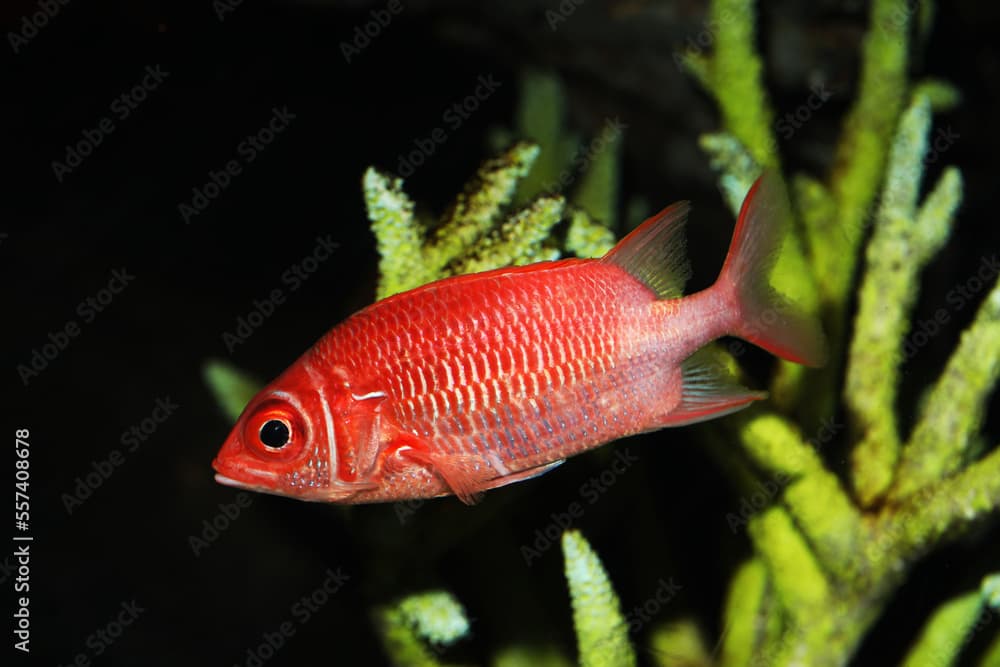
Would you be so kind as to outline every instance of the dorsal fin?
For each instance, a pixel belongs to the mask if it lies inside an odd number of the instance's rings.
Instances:
[[[680,298],[683,294],[683,288],[691,273],[686,257],[683,230],[690,208],[689,202],[681,201],[665,208],[659,213],[649,218],[623,239],[600,260],[617,265],[648,287],[661,299]]]

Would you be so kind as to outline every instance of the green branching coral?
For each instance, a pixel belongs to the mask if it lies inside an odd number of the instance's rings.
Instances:
[[[975,634],[987,627],[1000,610],[1000,599],[996,598],[997,575],[984,579],[981,589],[961,595],[943,604],[928,621],[902,664],[906,667],[933,667],[953,664],[965,646],[973,639]],[[992,667],[1000,663],[988,654],[981,663],[982,667]]]
[[[381,259],[376,298],[381,298],[422,285],[435,279],[462,272],[461,268],[470,264],[480,270],[508,265],[513,258],[526,263],[547,255],[540,245],[554,222],[551,208],[562,205],[552,199],[547,207],[540,207],[535,215],[527,214],[503,226],[505,231],[498,231],[503,211],[511,202],[518,182],[530,169],[539,152],[536,145],[518,143],[497,158],[485,163],[454,202],[433,231],[415,217],[413,205],[402,190],[402,179],[387,176],[370,167],[363,179],[364,195]],[[479,242],[491,239],[492,250],[484,249]],[[519,249],[515,249],[518,240],[523,241]]]
[[[709,56],[697,52],[685,54],[682,60],[703,86],[715,96],[725,125],[731,135],[744,146],[752,159],[759,165],[766,167],[778,167],[776,144],[772,131],[773,113],[762,86],[763,63],[755,48],[756,18],[752,3],[745,0],[715,0],[710,6],[706,24],[715,27],[714,52]]]
[[[854,450],[853,473],[855,492],[863,505],[871,505],[887,491],[897,462],[900,439],[894,411],[904,335],[908,332],[909,317],[916,298],[919,272],[945,242],[950,232],[952,218],[961,196],[961,178],[956,169],[947,170],[923,207],[918,207],[917,199],[930,124],[930,107],[926,98],[919,96],[903,116],[890,157],[885,186],[872,237],[866,252],[866,271],[861,287],[844,393],[860,441]]]
[[[469,630],[469,622],[461,605],[448,593],[440,590],[408,596],[395,604],[375,611],[376,623],[382,634],[384,646],[393,664],[403,667],[442,667],[438,657],[441,649],[466,636]]]
[[[620,609],[620,604],[601,562],[590,546],[578,531],[571,530],[563,534],[562,543],[565,561],[565,572],[571,598],[580,659],[579,664],[585,667],[633,667],[636,663],[636,658],[628,637],[628,627]]]
[[[402,180],[369,168],[363,179],[365,199],[380,255],[380,277],[376,297],[381,298],[448,276],[554,259],[560,257],[561,249],[552,239],[553,228],[565,218],[565,198],[559,194],[540,194],[512,213],[511,208],[522,182],[532,173],[540,150],[538,145],[520,142],[484,164],[438,223],[431,228],[415,217],[413,204],[402,190]],[[599,214],[607,223],[614,223],[613,199],[617,192],[617,161],[620,132],[601,134],[601,148],[587,158],[579,186],[573,190],[574,202],[563,249],[579,256],[600,256],[613,245],[615,237],[607,226],[595,221],[594,216]],[[540,189],[537,174],[527,187]],[[557,176],[546,183],[559,184],[564,180]],[[548,161],[542,166],[555,169]]]
[[[908,565],[934,545],[1000,506],[1000,449],[969,465],[986,398],[996,383],[1000,361],[1000,331],[995,324],[1000,287],[990,293],[935,386],[930,389],[908,442],[899,431],[895,402],[905,344],[920,271],[946,241],[961,197],[961,176],[955,168],[947,169],[921,205],[918,198],[933,105],[951,103],[948,86],[921,84],[901,118],[907,91],[905,72],[909,11],[904,2],[874,2],[871,29],[866,41],[860,97],[848,117],[830,184],[799,175],[793,181],[811,273],[836,346],[845,334],[844,314],[862,233],[871,217],[873,226],[846,369],[845,399],[854,443],[850,494],[839,477],[828,471],[792,422],[763,408],[730,421],[742,446],[759,467],[785,487],[779,503],[750,520],[749,532],[757,557],[736,573],[728,603],[745,614],[727,613],[729,640],[724,646],[724,664],[741,664],[751,656],[775,664],[842,664],[900,582]],[[704,137],[703,145],[718,169],[730,204],[735,205],[759,165],[768,160],[761,137],[731,119],[731,89],[716,73],[728,69],[721,61],[752,48],[749,32],[719,23],[715,53],[694,62],[695,73],[719,101],[726,132]],[[804,375],[783,370],[775,378],[776,405],[787,409],[808,393],[813,409],[805,424],[832,417],[836,368],[821,372],[806,393],[797,383]],[[913,647],[912,664],[931,664],[928,651],[941,651],[943,633],[961,643],[962,629],[953,623],[935,624],[935,639]],[[744,115],[766,132],[767,102],[755,101]],[[737,5],[749,12],[750,2],[713,2],[717,18]],[[760,615],[781,620],[762,633]],[[953,620],[961,606],[939,612]],[[882,183],[877,209],[871,208]],[[743,48],[727,43],[743,39]]]

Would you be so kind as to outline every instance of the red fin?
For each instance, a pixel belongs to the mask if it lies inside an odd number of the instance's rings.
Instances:
[[[799,312],[770,286],[768,279],[786,235],[790,233],[791,212],[783,183],[779,174],[770,171],[764,173],[752,186],[743,203],[726,260],[719,278],[713,288],[735,292],[741,316],[730,332],[787,360],[811,366],[822,366],[826,359],[825,340],[817,319]]]
[[[565,459],[561,459],[550,463],[544,464],[495,478],[487,482],[483,489],[485,490],[497,488],[513,483],[528,480],[544,474],[564,463]]]
[[[767,392],[751,390],[739,384],[720,359],[716,358],[709,348],[704,348],[687,359],[682,365],[682,393],[680,403],[665,416],[662,426],[677,426],[686,425],[718,417],[735,412],[747,406],[754,401],[766,398]]]
[[[441,477],[456,496],[465,504],[476,504],[481,500],[484,491],[531,478],[545,473],[562,463],[562,460],[505,475],[498,475],[495,469],[486,465],[482,457],[474,455],[460,455],[440,453],[430,453],[414,449],[405,451],[404,456],[430,467]]]
[[[485,464],[481,456],[432,453],[416,449],[411,449],[404,452],[405,457],[427,466],[440,476],[451,490],[463,503],[471,505],[481,501],[485,483],[496,476],[496,472]]]
[[[599,261],[616,264],[653,291],[659,299],[680,298],[683,294],[684,285],[691,273],[685,254],[683,230],[690,208],[689,202],[683,201],[669,206],[656,215],[649,218],[624,238]]]

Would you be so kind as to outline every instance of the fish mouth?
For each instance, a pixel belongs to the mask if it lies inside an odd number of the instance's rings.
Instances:
[[[226,465],[217,458],[211,463],[215,471],[214,479],[217,483],[229,487],[265,493],[274,493],[276,492],[263,483],[274,478],[275,474],[270,472],[262,473],[250,473],[251,480],[246,480],[247,473],[238,466]],[[225,473],[235,473],[245,479],[241,480],[226,474]]]
[[[214,476],[216,482],[223,485],[238,488],[249,488],[250,485],[228,477],[218,473],[217,472]]]
[[[281,491],[269,488],[265,486],[244,482],[216,473],[214,477],[216,482],[222,485],[243,490],[281,497],[288,497],[288,494]]]

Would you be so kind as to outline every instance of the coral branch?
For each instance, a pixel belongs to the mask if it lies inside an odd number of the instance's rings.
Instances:
[[[978,663],[978,667],[995,667],[1000,664],[1000,631],[998,631],[993,641],[987,649],[982,657],[981,661]]]
[[[561,220],[565,203],[561,197],[540,197],[524,209],[504,222],[497,231],[475,245],[468,254],[448,267],[448,273],[460,274],[476,272],[514,265],[521,265],[539,261],[556,259],[560,255],[557,248],[543,246],[543,242],[549,238],[552,228]]]
[[[765,600],[768,589],[767,569],[759,559],[752,559],[741,565],[731,580],[724,613],[724,634],[722,640],[721,667],[741,667],[750,664],[758,646],[764,643]]]
[[[734,217],[738,215],[747,192],[761,172],[761,167],[742,143],[732,134],[725,132],[703,134],[699,139],[699,144],[709,157],[711,167],[719,172],[719,184],[723,195]]]
[[[970,445],[983,417],[986,400],[1000,376],[1000,281],[999,279],[981,306],[973,323],[963,334],[959,344],[922,407],[919,419],[909,443],[903,451],[897,482],[891,493],[894,499],[904,498],[922,487],[955,471],[968,456]]]
[[[718,29],[713,53],[707,61],[689,58],[686,62],[694,74],[716,99],[726,128],[745,147],[757,164],[767,167],[779,167],[775,149],[776,145],[772,130],[773,113],[768,102],[762,81],[763,64],[755,48],[756,17],[753,3],[745,0],[716,0],[710,4],[708,22]]]
[[[435,232],[433,245],[426,249],[425,259],[437,272],[458,259],[484,237],[499,219],[504,207],[510,204],[519,181],[528,173],[539,152],[537,144],[517,143],[499,157],[486,161],[479,169],[476,176],[466,186],[465,191],[458,196],[445,216],[442,224]]]
[[[847,496],[835,475],[826,470],[816,452],[804,441],[796,428],[784,418],[774,413],[761,411],[746,418],[739,431],[743,446],[756,463],[772,474],[776,484],[789,483],[783,497],[785,504],[802,532],[809,541],[824,569],[843,578],[847,576],[855,566],[854,557],[862,533],[861,518]]]
[[[806,541],[796,528],[791,518],[785,510],[779,507],[772,507],[751,519],[749,530],[756,551],[767,566],[770,577],[783,607],[796,624],[816,609],[823,607],[830,600],[830,589],[820,566]]]
[[[571,214],[569,226],[565,243],[566,250],[573,253],[578,257],[593,258],[602,256],[614,246],[616,241],[614,234],[604,225],[594,221],[586,211],[581,209],[574,209]]]
[[[565,571],[572,603],[574,620],[580,657],[579,663],[586,667],[625,667],[636,665],[636,658],[628,637],[628,627],[620,611],[620,604],[601,562],[585,539],[578,531],[571,530],[563,533],[562,544],[565,561]]]
[[[739,431],[742,444],[744,448],[754,461],[769,473],[786,479],[799,476],[820,473],[824,471],[822,463],[815,451],[805,442],[794,425],[782,416],[769,411],[761,410],[733,419],[741,421]]]
[[[889,536],[889,543],[885,550],[898,554],[897,560],[914,559],[939,541],[957,529],[997,511],[1000,507],[1000,448],[994,448],[991,453],[959,473],[936,484],[923,487],[920,491],[907,497],[903,503],[884,514],[876,524],[875,533]]]
[[[620,170],[619,165],[623,141],[623,133],[620,122],[616,121],[606,123],[600,134],[588,147],[581,159],[588,165],[571,197],[571,202],[574,206],[584,210],[593,218],[610,228],[614,228],[616,224],[619,193]]]
[[[890,156],[885,186],[872,237],[866,252],[866,270],[863,278],[846,376],[844,395],[854,429],[860,441],[853,452],[852,468],[855,491],[863,506],[869,506],[881,498],[890,485],[898,457],[900,441],[895,415],[895,404],[903,339],[909,327],[909,318],[917,296],[918,274],[947,238],[951,228],[951,220],[960,198],[960,180],[954,171],[946,174],[919,215],[916,206],[931,118],[928,100],[920,96],[903,114]]]
[[[911,10],[904,0],[874,0],[871,6],[869,30],[864,41],[859,95],[848,114],[837,150],[831,190],[837,203],[839,228],[827,225],[824,238],[817,239],[810,245],[829,244],[839,250],[821,256],[831,264],[818,267],[826,300],[840,310],[845,309],[857,259],[857,252],[876,192],[881,182],[890,139],[902,107],[906,85],[906,74]]]
[[[524,205],[536,196],[546,193],[559,183],[560,176],[578,148],[579,138],[566,130],[564,93],[559,79],[551,74],[530,70],[523,73],[520,82],[519,101],[516,113],[515,126],[516,136],[539,145],[540,152],[532,167],[519,186],[514,201],[515,206]]]
[[[964,639],[976,621],[982,607],[982,600],[978,590],[948,601],[935,611],[925,626],[903,662],[903,667],[925,667],[949,665],[953,663],[964,643]]]
[[[692,667],[711,667],[712,662],[707,650],[698,624],[692,618],[685,618],[664,624],[655,630],[651,639],[651,650],[657,660],[657,664],[663,667],[674,667],[681,665]]]
[[[388,177],[370,167],[365,173],[363,179],[363,190],[368,214],[376,240],[377,249],[380,255],[378,284],[376,290],[376,298],[380,299],[405,290],[427,281],[430,273],[424,261],[425,231],[413,214],[414,205],[402,189],[402,179]]]
[[[566,657],[555,647],[517,644],[500,649],[494,656],[491,663],[491,667],[573,667],[571,661]]]
[[[376,612],[376,620],[383,637],[384,644],[393,664],[403,667],[439,667],[440,663],[436,656],[438,648],[449,645],[468,634],[469,624],[463,608],[448,592],[433,591],[407,597],[391,607],[381,609]]]

